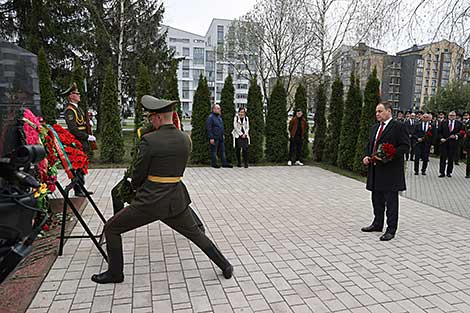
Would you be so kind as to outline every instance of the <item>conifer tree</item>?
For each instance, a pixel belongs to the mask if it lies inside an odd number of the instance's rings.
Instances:
[[[111,64],[109,64],[107,68],[105,80],[103,89],[101,106],[102,110],[102,126],[100,151],[101,159],[102,161],[116,163],[122,160],[124,153],[124,147],[121,127],[120,112],[118,105],[117,82],[115,74]]]
[[[88,110],[88,106],[87,95],[85,91],[86,90],[85,86],[86,80],[85,81],[86,76],[80,60],[79,58],[75,58],[74,67],[72,75],[72,84],[74,81],[77,85],[78,92],[80,93],[80,100],[79,105],[80,109],[85,113],[83,114],[87,114]]]
[[[41,110],[42,116],[45,122],[52,125],[56,123],[57,112],[56,105],[56,99],[54,93],[53,86],[52,88],[51,74],[49,66],[44,49],[40,48],[38,56],[38,74],[39,78],[40,100]]]
[[[141,102],[141,98],[145,95],[150,94],[152,88],[151,84],[149,71],[146,65],[139,61],[138,71],[138,75],[136,85],[136,93],[135,112],[134,123],[135,131],[140,128],[143,124],[143,108]]]
[[[230,164],[230,162],[234,162],[235,158],[233,143],[233,137],[232,133],[233,129],[233,121],[235,110],[234,99],[234,95],[235,91],[234,89],[232,76],[230,74],[226,77],[223,88],[221,92],[221,103],[220,101],[222,119],[224,124],[224,141],[226,158]]]
[[[260,162],[263,158],[263,149],[264,135],[265,127],[264,122],[263,105],[261,89],[258,85],[256,75],[250,82],[250,86],[248,91],[247,108],[247,115],[249,119],[250,127],[249,133],[250,139],[249,153],[248,156],[250,163],[255,163]]]
[[[323,156],[325,147],[326,127],[325,111],[326,109],[326,95],[325,86],[323,82],[318,85],[316,96],[316,102],[315,125],[315,133],[313,146],[313,150],[314,160],[318,162],[322,161]]]
[[[210,93],[206,79],[204,76],[200,75],[198,86],[193,99],[192,117],[191,121],[192,129],[191,131],[192,147],[191,159],[193,163],[200,163],[207,164],[210,158],[209,147],[209,140],[206,127],[206,122],[211,110]]]
[[[164,98],[169,100],[178,101],[176,105],[176,111],[178,115],[181,122],[181,130],[183,130],[181,101],[180,103],[178,88],[178,81],[177,74],[178,64],[178,60],[172,59],[170,67],[167,72],[165,83],[165,89]]]
[[[343,84],[339,77],[337,77],[332,85],[328,118],[327,138],[326,147],[324,155],[324,160],[331,164],[336,165],[338,156],[338,148],[340,139],[341,129],[341,124],[343,119],[344,101],[343,96],[344,98]]]
[[[377,69],[374,67],[373,71],[369,77],[364,92],[364,104],[362,109],[359,132],[356,147],[356,153],[354,161],[353,170],[358,173],[365,174],[367,169],[363,166],[362,160],[364,153],[364,149],[369,139],[370,129],[373,124],[376,123],[375,113],[377,104],[380,102],[380,82],[377,76]]]
[[[287,124],[287,96],[286,91],[280,79],[278,80],[275,85],[271,94],[268,106],[268,111],[266,117],[266,146],[265,155],[267,161],[279,163],[287,161],[287,147],[288,143]]]
[[[295,97],[295,110],[296,112],[299,108],[302,112],[303,116],[307,121],[307,96],[305,87],[301,84],[300,83],[296,90]],[[308,140],[309,135],[308,137],[309,132],[308,123],[307,124],[307,128],[305,131],[305,135],[303,139],[301,156],[302,156],[303,161],[304,160],[308,159],[309,153],[308,145],[309,141]]]
[[[355,155],[358,132],[359,117],[362,109],[362,99],[358,80],[356,80],[354,73],[351,73],[349,90],[348,90],[343,117],[341,129],[340,140],[338,151],[338,159],[337,163],[340,168],[352,170]]]

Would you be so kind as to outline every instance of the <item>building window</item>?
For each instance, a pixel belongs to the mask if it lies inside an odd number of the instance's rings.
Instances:
[[[193,50],[193,63],[199,65],[203,65],[204,63],[204,48],[200,48],[194,47]]]
[[[183,112],[189,112],[189,102],[182,102],[182,106]]]
[[[188,47],[183,47],[182,51],[182,55],[185,56],[190,56],[190,48]]]
[[[217,71],[216,76],[217,74],[217,79],[218,81],[222,81],[223,79],[223,72],[221,72]]]
[[[189,90],[183,90],[182,94],[182,98],[185,99],[189,99]]]
[[[174,42],[189,43],[190,41],[189,39],[185,38],[178,38],[170,37],[169,40],[170,42]]]
[[[222,25],[218,25],[217,28],[217,43],[223,43],[224,41],[224,26]]]

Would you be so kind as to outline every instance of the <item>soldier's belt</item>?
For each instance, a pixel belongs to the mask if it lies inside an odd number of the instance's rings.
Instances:
[[[86,130],[86,126],[81,126],[77,127],[78,129],[79,130],[84,130],[82,131]]]
[[[181,181],[182,177],[165,177],[155,176],[149,175],[147,178],[149,181],[159,183],[177,183]]]

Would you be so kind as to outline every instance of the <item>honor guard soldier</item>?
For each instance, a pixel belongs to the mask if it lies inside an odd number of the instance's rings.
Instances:
[[[136,196],[130,204],[108,220],[104,227],[108,257],[108,270],[102,273],[93,275],[91,279],[98,283],[118,283],[124,281],[123,266],[123,252],[121,234],[151,223],[160,220],[193,242],[222,270],[224,277],[228,279],[232,277],[233,267],[214,244],[198,226],[189,207],[191,201],[185,185],[181,180],[183,175],[190,155],[191,143],[189,136],[175,127],[172,118],[176,102],[159,99],[146,95],[141,98],[142,107],[150,112],[150,119],[156,130],[143,136],[140,142],[138,156],[131,182],[132,186],[136,191]]]
[[[96,140],[95,136],[87,134],[87,125],[86,112],[83,112],[78,105],[80,101],[80,95],[76,83],[72,83],[72,85],[61,94],[67,96],[68,102],[65,109],[64,116],[68,130],[81,144],[85,153],[89,154],[90,148],[90,142],[95,142]],[[77,169],[75,175],[85,185],[84,173],[81,169]],[[74,186],[75,196],[85,197],[85,195],[78,186]],[[89,191],[90,194],[94,193]]]

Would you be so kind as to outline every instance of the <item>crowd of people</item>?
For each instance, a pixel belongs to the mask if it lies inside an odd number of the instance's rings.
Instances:
[[[469,112],[460,113],[455,111],[451,111],[447,114],[442,111],[437,114],[419,111],[415,112],[409,112],[398,111],[396,120],[404,124],[410,139],[410,149],[405,155],[405,159],[414,162],[414,175],[426,175],[427,168],[431,152],[440,158],[439,173],[439,177],[452,177],[454,165],[459,165],[461,160],[465,161],[466,169],[466,178],[470,178],[470,116]]]

